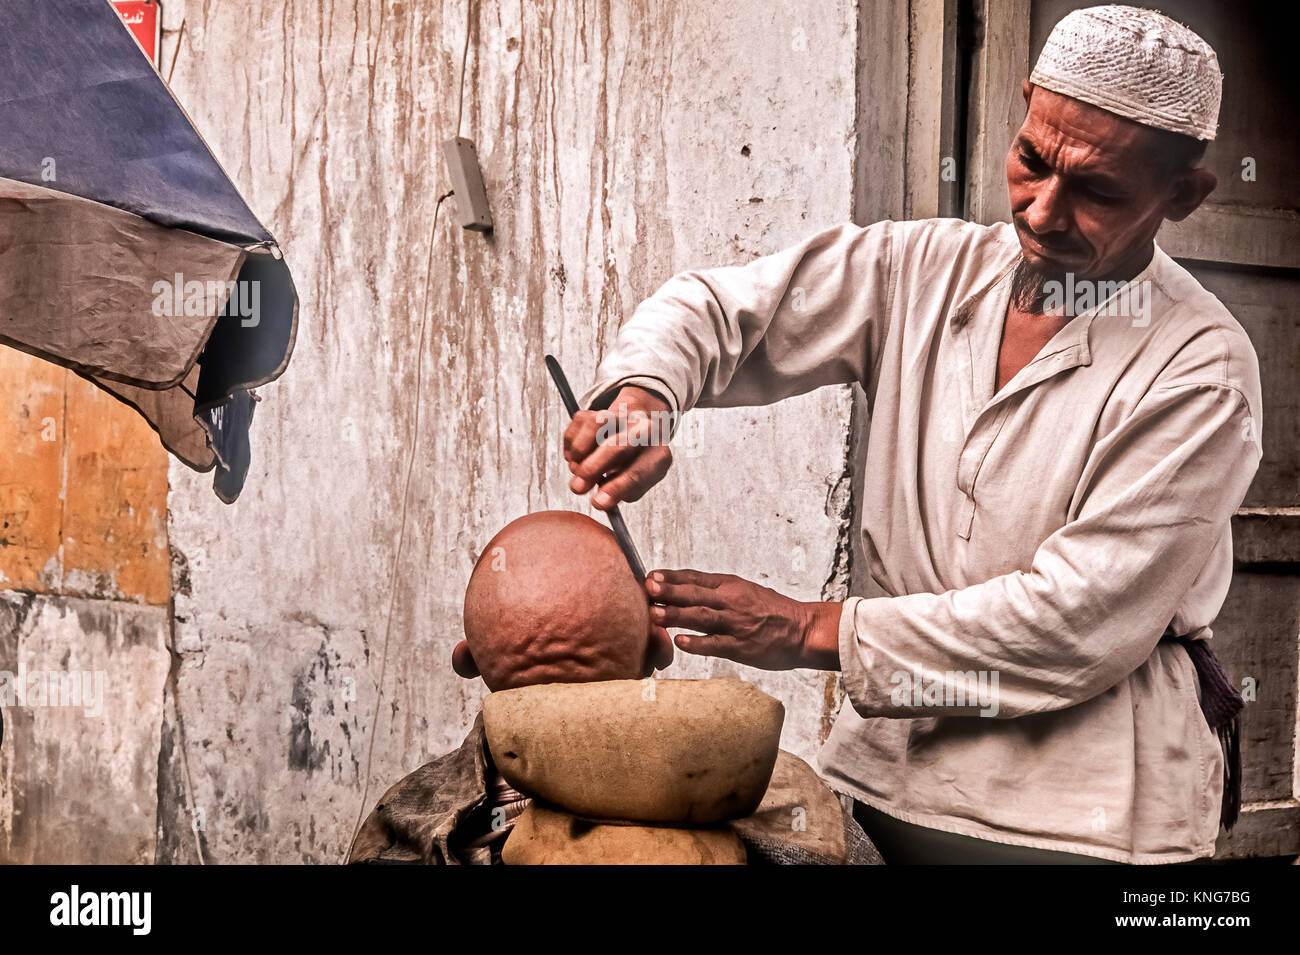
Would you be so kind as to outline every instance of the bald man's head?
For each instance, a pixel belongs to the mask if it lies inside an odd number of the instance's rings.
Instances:
[[[647,599],[643,586],[636,580],[611,531],[588,516],[568,511],[543,511],[516,519],[495,535],[482,552],[471,575],[464,602],[465,638],[453,653],[453,666],[463,677],[481,676],[491,691],[543,683],[636,679],[651,673],[661,648],[651,646]]]

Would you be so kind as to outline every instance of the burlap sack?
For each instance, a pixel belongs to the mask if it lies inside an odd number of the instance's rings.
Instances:
[[[661,824],[705,826],[753,814],[765,794],[777,755],[785,707],[777,700],[741,680],[634,680],[576,684],[548,684],[491,693],[484,702],[484,727],[493,759],[503,776],[516,788],[579,816]]]
[[[727,826],[750,845],[762,845],[773,856],[805,854],[825,863],[842,864],[848,860],[844,815],[838,798],[817,775],[809,764],[790,753],[781,750],[765,795],[757,811],[749,816],[729,822]]]
[[[502,861],[508,865],[746,865],[746,852],[743,842],[734,832],[724,828],[693,829],[594,823],[533,803],[517,820],[502,850]]]

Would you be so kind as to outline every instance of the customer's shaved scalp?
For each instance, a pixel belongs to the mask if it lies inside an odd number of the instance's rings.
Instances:
[[[485,547],[474,568],[465,595],[464,626],[469,652],[489,689],[496,690],[542,683],[635,679],[645,674],[648,633],[648,606],[644,589],[634,576],[611,531],[588,516],[568,511],[544,511],[520,517],[498,532]]]

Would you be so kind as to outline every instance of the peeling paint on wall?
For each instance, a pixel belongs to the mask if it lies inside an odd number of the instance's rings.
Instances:
[[[147,863],[155,859],[155,798],[164,686],[169,661],[164,642],[168,624],[167,609],[115,601],[0,593],[0,669],[25,676],[26,696],[5,707],[5,740],[0,752],[0,861],[7,863]],[[47,681],[46,690],[38,696],[32,691]]]
[[[182,48],[172,84],[235,178],[283,242],[302,297],[303,330],[293,367],[259,409],[249,492],[228,510],[205,498],[202,481],[173,469],[171,541],[186,558],[191,594],[176,594],[179,689],[198,801],[209,806],[206,841],[215,861],[338,861],[360,808],[367,738],[375,732],[369,802],[405,772],[460,743],[484,690],[451,674],[449,652],[460,635],[461,600],[476,551],[506,522],[532,509],[589,507],[569,493],[558,441],[566,420],[540,359],[553,351],[579,387],[633,306],[682,268],[740,263],[850,217],[855,9],[846,1],[792,14],[784,4],[544,5],[388,5],[313,1],[262,7],[187,2],[187,23],[202,26],[203,48]],[[740,574],[806,600],[846,587],[848,391],[813,393],[773,408],[705,410],[693,424],[700,454],[678,453],[673,474],[626,515],[648,563]],[[434,199],[447,189],[438,144],[455,129],[460,55],[470,22],[462,127],[477,144],[497,230],[488,238],[459,231],[446,209],[430,236]],[[822,673],[743,673],[787,702],[786,747],[806,757],[816,751],[838,682]],[[728,661],[683,658],[665,675],[695,677],[743,672]],[[420,322],[427,313],[420,433],[412,434]],[[382,707],[374,711],[388,601],[396,587]],[[415,442],[404,551],[395,563],[403,478]],[[357,682],[346,706],[341,674],[349,666]],[[241,63],[214,85],[211,63]],[[306,613],[324,630],[295,622]]]
[[[237,5],[177,0],[166,7],[172,86],[228,171],[282,243],[300,293],[302,326],[293,366],[259,407],[247,490],[233,507],[216,503],[201,476],[173,467],[166,561],[172,584],[171,663],[152,720],[157,861],[339,862],[359,813],[401,775],[461,742],[485,689],[451,674],[450,650],[461,635],[461,599],[477,551],[509,519],[542,508],[590,509],[569,492],[559,442],[566,420],[541,361],[552,351],[580,389],[632,307],[680,269],[741,263],[849,218],[852,191],[856,6],[838,0],[791,12],[786,3],[645,4],[614,0],[585,5],[425,4],[307,0]],[[625,513],[648,565],[736,573],[802,599],[831,599],[849,584],[848,389],[827,389],[768,408],[707,410],[688,416],[668,479]],[[721,660],[680,657],[666,677],[744,675],[786,702],[785,748],[811,758],[839,699],[833,674],[756,672]],[[446,208],[433,229],[434,201],[448,189],[438,144],[455,132],[466,24],[469,28],[461,132],[476,141],[497,229],[490,237],[461,232]],[[403,506],[409,518],[401,553],[397,550]]]
[[[169,599],[166,529],[167,457],[150,427],[129,408],[66,369],[6,347],[0,347],[0,510],[0,589],[164,605]]]

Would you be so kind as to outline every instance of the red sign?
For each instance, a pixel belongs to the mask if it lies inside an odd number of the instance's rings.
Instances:
[[[112,0],[112,4],[131,31],[150,60],[157,66],[160,41],[161,19],[159,3],[155,0]]]

